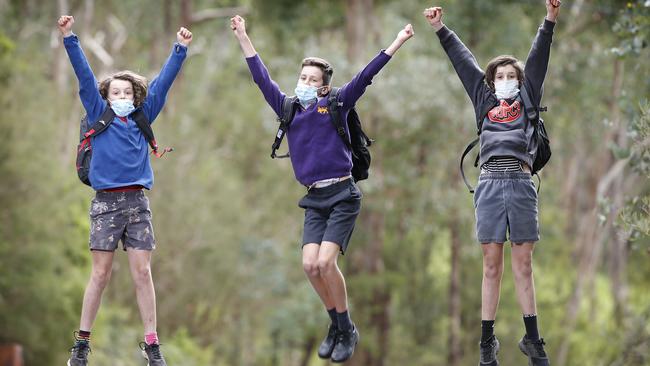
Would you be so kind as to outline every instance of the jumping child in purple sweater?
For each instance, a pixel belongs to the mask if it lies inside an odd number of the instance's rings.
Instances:
[[[309,56],[303,60],[295,92],[300,104],[287,132],[291,160],[296,179],[307,188],[307,193],[298,204],[305,212],[302,246],[303,268],[310,282],[328,311],[331,321],[328,333],[318,350],[319,357],[337,362],[344,362],[351,357],[359,338],[359,333],[349,316],[345,280],[337,264],[338,255],[345,252],[360,209],[362,195],[351,175],[352,163],[351,152],[338,134],[330,116],[327,97],[330,91],[333,69],[327,60]],[[408,24],[398,34],[396,38],[386,50],[382,50],[370,63],[349,82],[340,88],[338,99],[341,104],[341,119],[346,122],[348,113],[372,82],[372,78],[379,72],[401,45],[414,35],[412,26]],[[254,80],[277,115],[282,116],[283,101],[287,97],[270,77],[266,68],[253,46],[246,32],[244,19],[238,15],[231,19],[231,27],[242,49]]]

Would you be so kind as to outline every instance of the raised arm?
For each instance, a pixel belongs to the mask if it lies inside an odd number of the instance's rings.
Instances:
[[[388,48],[381,52],[350,81],[341,87],[339,99],[343,104],[344,108],[351,108],[363,94],[367,86],[371,84],[373,78],[385,65],[403,44],[411,38],[414,34],[413,28],[411,24],[407,24],[398,34],[395,39]]]
[[[537,103],[541,101],[542,88],[548,67],[550,56],[550,50],[555,23],[559,14],[559,9],[562,1],[557,0],[545,0],[546,4],[547,14],[543,24],[541,25],[533,42],[526,61],[524,72],[526,79],[530,84],[533,100]]]
[[[63,43],[79,83],[79,93],[81,101],[88,116],[89,120],[93,121],[100,117],[106,105],[106,101],[104,101],[99,92],[96,79],[92,70],[84,54],[77,37],[72,31],[72,26],[74,23],[74,17],[67,15],[62,15],[57,22],[57,26],[63,38]]]
[[[471,52],[462,42],[456,34],[445,26],[442,21],[443,11],[442,7],[433,7],[424,10],[423,14],[437,34],[444,49],[448,56],[475,108],[479,105],[485,96],[487,87],[484,82],[485,75]]]
[[[145,114],[148,118],[151,124],[160,112],[164,105],[169,90],[178,74],[187,55],[187,48],[193,39],[193,35],[188,29],[181,27],[177,33],[177,42],[173,45],[171,53],[162,68],[158,76],[150,83],[146,97],[142,107]]]
[[[238,15],[230,19],[230,25],[236,38],[238,41],[245,57],[254,81],[256,83],[263,94],[265,99],[279,117],[282,113],[282,105],[285,95],[280,89],[276,82],[271,79],[267,69],[256,51],[246,31],[245,24],[245,19]]]

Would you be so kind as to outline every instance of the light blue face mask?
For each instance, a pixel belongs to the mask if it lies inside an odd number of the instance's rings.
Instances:
[[[117,116],[122,117],[126,117],[135,110],[135,108],[132,100],[124,99],[118,99],[110,102],[111,107]]]
[[[314,86],[310,86],[299,82],[295,89],[295,94],[298,98],[300,102],[304,107],[310,104],[317,99],[317,92],[318,88]]]

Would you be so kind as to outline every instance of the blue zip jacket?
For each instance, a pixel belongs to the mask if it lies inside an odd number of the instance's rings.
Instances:
[[[91,139],[93,154],[90,167],[89,178],[92,188],[96,190],[101,190],[136,185],[140,185],[148,189],[152,189],[154,178],[149,157],[149,147],[143,135],[132,118],[128,117],[126,123],[117,117],[103,133]],[[78,37],[74,34],[64,38],[64,45],[79,83],[79,96],[91,123],[97,120],[108,106],[107,101],[101,97],[98,88],[98,83],[79,43]],[[186,56],[187,47],[175,42],[169,57],[163,66],[159,74],[149,85],[147,95],[141,107],[149,122],[153,122],[163,107],[169,90],[179,71]]]

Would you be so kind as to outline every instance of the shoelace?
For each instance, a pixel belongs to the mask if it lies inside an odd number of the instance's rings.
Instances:
[[[343,342],[348,341],[351,339],[353,332],[352,330],[347,331],[345,330],[338,330],[336,339],[337,337],[337,343],[345,343]]]
[[[160,348],[158,344],[147,345],[145,342],[141,342],[140,345],[141,349],[145,351],[145,353],[147,348],[148,348],[154,360],[158,360],[162,359],[162,354],[161,356]]]
[[[481,358],[483,359],[487,359],[492,357],[493,353],[494,347],[490,346],[488,347],[481,347]]]
[[[543,357],[546,355],[545,351],[543,347],[545,344],[545,342],[543,338],[540,338],[540,340],[535,342],[533,342],[534,347],[537,354],[538,355],[542,357]]]
[[[88,353],[91,352],[90,345],[86,342],[81,342],[77,341],[77,343],[69,350],[72,354],[74,351],[73,356],[77,358],[86,358]]]
[[[328,337],[332,336],[336,336],[337,332],[338,332],[338,328],[333,326],[330,326],[328,330]]]

